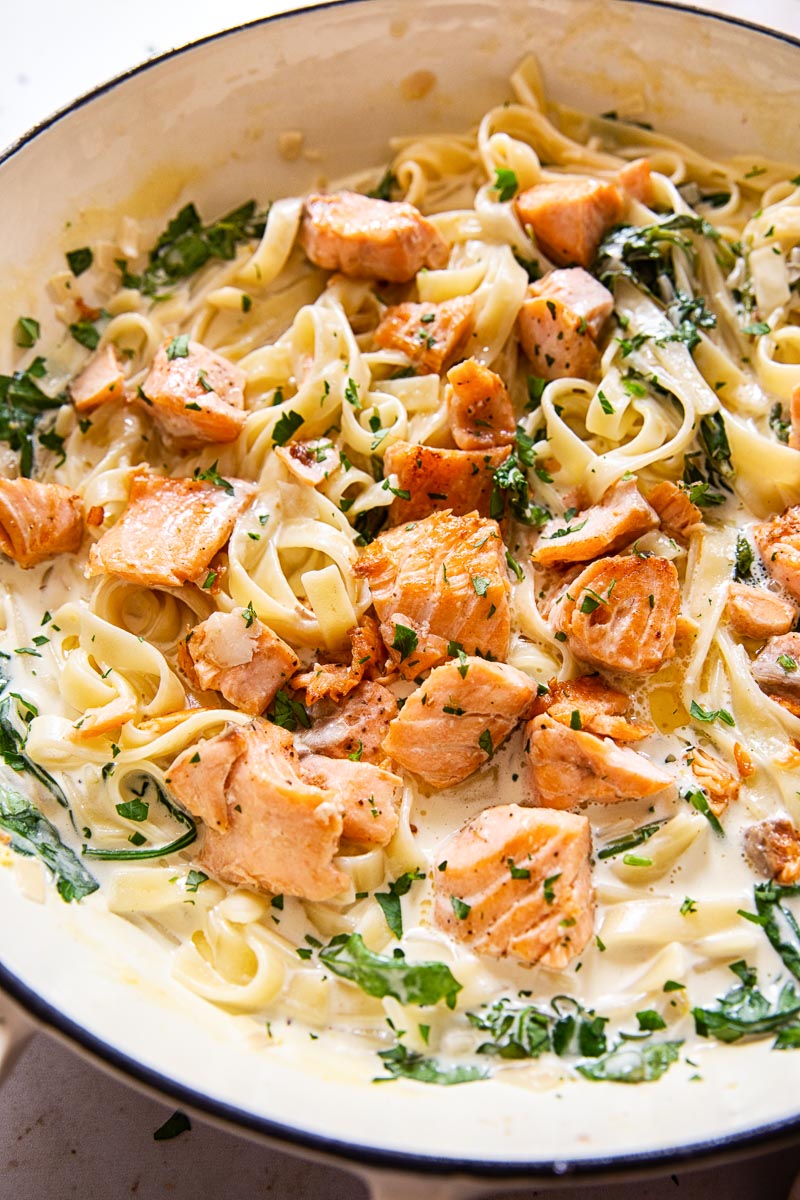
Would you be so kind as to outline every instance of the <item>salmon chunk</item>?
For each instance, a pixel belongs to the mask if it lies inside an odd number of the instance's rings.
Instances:
[[[573,377],[593,381],[599,379],[601,360],[599,351],[589,332],[587,323],[561,300],[529,295],[519,310],[517,326],[521,344],[538,377],[547,380]]]
[[[654,190],[650,162],[645,157],[629,161],[617,174],[617,184],[632,197],[648,207],[652,207],[654,198]]]
[[[570,650],[579,658],[596,667],[634,674],[654,672],[675,653],[674,643],[680,604],[680,589],[674,563],[660,557],[619,556],[597,560],[581,573],[551,612],[550,622],[566,636]]]
[[[307,485],[315,487],[321,483],[341,465],[339,452],[328,438],[291,441],[286,445],[274,447],[274,453],[283,462],[294,478]]]
[[[26,478],[19,478],[12,480],[0,479],[0,551],[25,569],[63,553],[75,553],[80,548],[84,526],[82,501],[76,493],[61,485],[40,483]]]
[[[559,266],[577,265],[587,268],[591,265],[603,236],[620,218],[623,205],[622,194],[616,186],[602,181],[583,178],[566,178],[560,181],[540,184],[519,194],[515,201],[517,214],[523,226],[529,226],[544,254]]]
[[[167,781],[179,802],[206,823],[204,841],[199,857],[200,864],[215,878],[259,891],[289,894],[311,900],[329,899],[347,888],[350,878],[333,863],[343,831],[343,804],[335,791],[310,784],[302,776],[298,757],[289,732],[259,719],[243,729],[239,726],[208,740],[187,747],[167,771]]]
[[[739,583],[730,583],[726,609],[727,617],[736,632],[743,637],[761,639],[787,633],[793,628],[797,614],[795,606],[768,590]]]
[[[791,701],[800,701],[800,633],[793,632],[771,638],[752,663],[752,671],[755,681],[761,689],[770,696],[784,698]]]
[[[800,878],[800,832],[787,818],[772,818],[757,823],[747,828],[744,835],[745,852],[752,865],[760,872],[784,886],[796,884]]]
[[[673,784],[672,777],[641,753],[626,747],[619,747],[610,738],[602,738],[578,728],[568,727],[547,714],[533,718],[526,727],[531,767],[530,781],[533,801],[538,805],[560,809],[570,809],[587,802],[612,803],[654,795]]]
[[[422,267],[441,268],[448,264],[449,247],[433,225],[412,204],[373,199],[351,191],[341,191],[330,195],[314,194],[306,198],[300,232],[300,242],[308,258],[316,265],[330,271],[338,271],[347,276],[401,282],[409,282]]]
[[[529,714],[537,688],[523,672],[505,664],[466,656],[462,661],[451,661],[433,670],[425,682],[407,699],[399,715],[392,723],[383,748],[394,760],[436,788],[450,787],[466,778],[490,759],[519,722]]]
[[[784,513],[754,528],[754,539],[769,574],[786,588],[793,598],[800,600],[800,504],[786,509]]]
[[[793,389],[790,404],[790,430],[788,443],[791,448],[800,449],[800,384]]]
[[[179,646],[179,663],[194,686],[204,690],[217,690],[236,708],[251,715],[262,713],[299,665],[293,650],[256,617],[252,610],[239,607],[227,613],[217,612],[195,627]]]
[[[448,373],[447,403],[449,420],[453,439],[460,450],[469,451],[487,450],[495,447],[513,445],[517,434],[515,417],[507,389],[501,377],[472,357],[452,367]]]
[[[455,940],[469,945],[477,953],[500,957],[511,956],[559,970],[584,949],[594,929],[594,899],[590,869],[591,833],[587,818],[573,814],[511,805],[490,807],[466,823],[436,852],[447,865],[435,874],[435,923]]]
[[[143,469],[134,473],[128,504],[118,521],[91,547],[87,575],[112,574],[145,586],[178,586],[189,580],[205,582],[203,576],[214,556],[228,540],[237,517],[247,506],[255,490],[254,486],[239,480],[226,481],[232,495],[223,487],[195,480],[165,478]]]
[[[81,412],[91,411],[107,401],[124,399],[124,376],[113,345],[108,344],[93,355],[84,369],[69,385],[69,393],[76,411]]]
[[[715,815],[720,816],[727,808],[729,803],[737,799],[740,791],[740,781],[719,759],[698,747],[693,747],[686,753],[693,774],[706,794],[710,808]]]
[[[430,637],[439,638],[440,658],[445,657],[447,643],[457,643],[466,654],[477,654],[503,661],[508,657],[510,634],[509,585],[505,559],[506,550],[496,522],[473,515],[457,516],[445,510],[409,526],[402,526],[379,535],[354,564],[354,573],[368,581],[384,639],[395,662],[409,666],[413,677],[415,663]],[[405,627],[410,631],[399,636],[396,624],[390,633],[390,624],[398,613],[414,624]]]
[[[332,790],[343,804],[343,821],[342,836],[349,841],[371,846],[385,846],[391,839],[398,825],[400,799],[403,782],[398,776],[371,763],[311,754],[300,759],[299,771],[305,780],[319,788]]]
[[[416,520],[445,509],[460,517],[475,512],[487,518],[490,513],[494,471],[509,457],[510,447],[501,447],[480,451],[442,449],[398,441],[388,449],[384,457],[385,475],[396,475],[399,492],[408,492],[409,498],[397,496],[390,507],[389,520],[394,525]]]
[[[306,703],[313,704],[326,697],[337,702],[358,686],[365,677],[379,673],[385,658],[385,651],[378,626],[374,619],[367,616],[360,625],[349,631],[351,647],[351,661],[349,665],[335,663],[317,664],[310,670],[295,676],[291,683],[293,688],[306,688]]]
[[[383,685],[365,679],[338,704],[329,699],[320,700],[311,707],[312,726],[308,729],[299,731],[296,737],[297,744],[304,750],[337,759],[354,758],[362,762],[379,763],[387,758],[382,746],[391,722],[399,711],[395,696]]]
[[[574,514],[568,522],[562,518],[554,518],[542,525],[532,556],[533,562],[542,567],[552,567],[591,560],[622,548],[658,525],[658,515],[639,492],[635,478],[617,482],[605,492],[600,503]]]
[[[662,530],[669,536],[686,540],[690,534],[702,521],[703,515],[700,509],[691,501],[685,488],[668,481],[663,481],[649,492],[647,501],[659,516]]]
[[[375,343],[379,348],[402,351],[412,363],[428,373],[439,373],[463,352],[473,328],[473,300],[466,295],[438,303],[404,303],[387,309],[373,334]]]
[[[579,267],[552,271],[530,285],[529,296],[561,301],[571,312],[584,321],[590,337],[596,340],[613,310],[614,300],[610,291],[586,271]]]
[[[241,369],[199,343],[190,340],[185,336],[166,340],[156,354],[141,390],[141,399],[167,443],[186,448],[197,448],[210,443],[223,444],[235,441],[245,422],[244,403],[245,376]]]
[[[626,694],[612,689],[597,675],[586,675],[564,682],[551,678],[546,694],[538,695],[534,703],[534,715],[548,714],[554,719],[565,725],[574,726],[601,737],[609,737],[621,741],[638,741],[654,732],[653,727],[637,720],[628,720],[625,715],[631,702]]]

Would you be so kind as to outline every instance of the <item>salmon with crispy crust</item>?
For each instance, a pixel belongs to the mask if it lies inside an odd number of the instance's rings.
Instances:
[[[437,448],[398,441],[387,450],[384,459],[384,470],[387,476],[396,475],[398,489],[402,494],[394,499],[389,512],[390,523],[395,525],[425,517],[434,512],[448,510],[459,516],[475,512],[487,518],[490,514],[495,471],[510,455],[510,446],[478,451]]]
[[[141,468],[134,474],[127,506],[119,519],[90,550],[87,575],[112,574],[145,586],[178,586],[190,580],[204,582],[200,577],[229,538],[237,517],[248,505],[255,491],[254,485],[235,479],[225,481],[228,488],[197,480],[165,478]]]
[[[524,673],[504,663],[488,662],[481,658],[465,657],[435,668],[424,683],[407,699],[399,715],[392,723],[384,743],[384,750],[405,769],[412,771],[434,787],[445,788],[460,782],[489,760],[521,720],[528,716],[537,688]]]
[[[348,635],[351,643],[351,664],[331,663],[315,664],[313,668],[294,677],[291,686],[296,689],[306,688],[306,702],[311,705],[324,698],[329,698],[335,702],[339,701],[359,685],[365,677],[372,677],[379,673],[385,658],[385,650],[377,623],[371,616],[365,616],[361,625],[350,630]]]
[[[693,530],[702,522],[703,516],[702,512],[690,499],[686,489],[669,481],[663,481],[649,492],[646,500],[659,516],[662,530],[670,536],[686,540]]]
[[[26,478],[0,479],[0,550],[24,569],[63,553],[75,553],[80,547],[84,530],[83,505],[78,494],[61,485],[41,483]]]
[[[587,818],[574,814],[512,805],[489,807],[458,830],[436,853],[447,865],[435,873],[435,923],[455,940],[468,944],[475,952],[499,957],[510,956],[559,970],[584,949],[594,927],[594,901],[590,867],[591,833]]]
[[[800,831],[786,818],[772,818],[757,823],[747,828],[744,835],[745,853],[757,870],[784,886],[790,886],[800,881]]]
[[[533,799],[538,805],[560,809],[570,809],[586,802],[615,803],[619,801],[644,798],[656,794],[674,783],[672,777],[641,753],[627,747],[619,747],[609,738],[602,738],[578,728],[568,727],[547,714],[533,718],[526,728],[531,766],[531,788]]]
[[[450,385],[446,389],[448,413],[452,436],[459,449],[468,451],[489,450],[496,446],[513,446],[517,433],[513,407],[506,387],[501,377],[475,359],[471,357],[451,368],[447,376]]]
[[[675,639],[681,598],[676,568],[669,560],[659,557],[616,556],[600,559],[589,566],[575,579],[551,610],[550,621],[556,630],[564,634],[570,649],[578,658],[596,667],[634,674],[654,672],[675,653]]]
[[[363,762],[381,763],[387,757],[382,747],[391,722],[398,714],[398,704],[392,692],[379,683],[364,680],[338,704],[327,698],[319,701],[311,707],[312,726],[308,729],[299,731],[295,739],[301,747],[309,751],[339,759],[354,757]]]
[[[793,598],[800,600],[800,504],[787,508],[783,513],[755,527],[754,532],[754,539],[769,574],[786,588]]]
[[[631,701],[626,694],[612,689],[597,675],[585,675],[568,681],[550,680],[547,692],[537,696],[534,705],[534,715],[547,714],[564,725],[577,727],[601,737],[610,737],[619,741],[638,741],[654,732],[653,727],[637,720],[628,720],[625,716]]]
[[[440,662],[446,655],[448,642],[457,642],[466,654],[480,654],[503,662],[508,656],[510,633],[509,584],[505,559],[506,551],[496,522],[473,515],[457,516],[448,511],[431,514],[427,519],[385,532],[369,545],[354,565],[354,573],[368,581],[384,639],[395,661],[408,667],[412,676],[422,668],[416,665],[431,638]],[[397,616],[409,632],[398,637]]]
[[[398,350],[405,354],[413,364],[426,372],[438,374],[463,352],[473,328],[473,300],[467,296],[460,296],[440,303],[405,303],[387,308],[373,335],[376,345],[382,349]]]
[[[575,562],[587,562],[622,548],[658,525],[658,515],[640,493],[635,478],[614,483],[604,494],[600,502],[573,515],[568,522],[561,518],[552,519],[542,526],[532,555],[533,561],[541,567],[563,566]]]

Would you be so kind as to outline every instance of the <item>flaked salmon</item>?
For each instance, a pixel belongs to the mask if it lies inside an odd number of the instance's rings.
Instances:
[[[0,479],[0,550],[25,569],[63,553],[75,553],[80,548],[84,527],[82,500],[78,494],[61,485],[41,483],[22,477],[12,480]]]
[[[776,698],[780,698],[795,703],[800,702],[800,633],[792,632],[770,638],[753,662],[752,667],[753,677],[762,691]]]
[[[95,352],[84,369],[69,385],[69,395],[77,412],[90,411],[111,400],[123,400],[125,395],[124,376],[114,346],[110,344]]]
[[[398,714],[398,705],[393,693],[379,683],[364,680],[338,704],[329,699],[320,700],[311,707],[312,726],[308,729],[298,731],[296,738],[298,745],[305,750],[337,759],[351,758],[363,762],[380,763],[387,758],[382,746],[391,722]]]
[[[368,581],[383,636],[393,660],[413,675],[421,669],[417,665],[429,639],[433,639],[440,658],[445,657],[447,643],[455,643],[465,652],[503,661],[508,657],[510,634],[509,584],[506,565],[506,552],[497,522],[474,515],[458,516],[446,511],[434,513],[421,521],[385,532],[373,541],[354,564],[354,573]],[[399,622],[408,632],[399,631],[395,617],[400,613],[409,623]]]
[[[300,759],[299,770],[305,780],[317,787],[333,791],[343,805],[343,819],[342,838],[366,846],[384,846],[390,841],[397,827],[402,786],[402,778],[369,762],[327,757],[323,755],[311,754]]]
[[[669,536],[686,540],[703,519],[702,511],[690,499],[686,489],[669,481],[662,481],[648,493],[647,501],[659,516],[662,530]]]
[[[625,715],[630,705],[630,699],[626,694],[611,688],[597,675],[585,675],[568,681],[550,680],[547,691],[535,698],[533,714],[538,715],[546,713],[562,724],[582,729],[601,737],[610,737],[619,741],[638,741],[654,732],[654,728],[641,721],[627,719]]]
[[[585,178],[566,178],[561,181],[539,184],[519,194],[514,202],[521,225],[531,228],[537,243],[548,258],[560,266],[578,265],[587,268],[591,265],[603,236],[620,218],[624,201],[619,188],[607,182]]]
[[[613,310],[614,300],[611,292],[582,267],[553,270],[529,286],[529,297],[558,300],[584,324],[590,337],[596,341]]]
[[[715,815],[720,816],[727,808],[730,803],[738,798],[740,787],[740,781],[718,758],[697,746],[693,746],[687,751],[686,756],[694,776],[706,794],[709,806]]]
[[[638,158],[627,163],[617,174],[617,184],[632,197],[648,207],[653,207],[654,189],[650,161],[645,158]]]
[[[449,662],[434,669],[423,684],[406,701],[399,715],[392,723],[384,743],[384,750],[398,763],[436,788],[446,788],[463,780],[489,760],[521,720],[528,716],[537,688],[524,673],[506,664],[465,656],[462,660]]]
[[[669,560],[655,556],[644,558],[633,555],[600,559],[589,566],[572,582],[560,601],[554,605],[550,615],[550,623],[566,637],[570,650],[580,659],[594,666],[627,673],[652,673],[675,654],[675,639],[681,597],[676,568]]]
[[[108,703],[99,707],[87,709],[69,732],[70,741],[79,743],[103,736],[120,729],[123,724],[134,719],[137,714],[138,707],[134,698],[120,696]]]
[[[205,822],[205,834],[198,861],[210,874],[224,881],[262,891],[298,896],[311,900],[327,900],[346,889],[350,879],[333,863],[343,831],[343,803],[332,789],[319,788],[304,780],[290,733],[268,722],[257,720],[247,727],[236,727],[205,741],[187,747],[170,766],[165,777],[179,802]]]
[[[204,690],[217,690],[237,709],[254,716],[264,711],[297,668],[299,661],[292,649],[256,617],[252,608],[238,607],[229,612],[217,612],[193,628],[186,639],[178,645],[179,664],[194,687]]]
[[[273,451],[297,480],[315,488],[340,467],[340,453],[328,438],[314,439],[292,441],[282,446],[276,445]]]
[[[746,638],[761,639],[787,633],[793,628],[797,614],[796,606],[767,590],[739,583],[730,583],[726,610],[728,620],[738,634]]]
[[[212,559],[228,540],[237,517],[248,505],[255,491],[254,485],[235,479],[225,481],[226,487],[198,480],[166,478],[141,468],[134,473],[128,503],[119,520],[91,547],[87,575],[112,574],[145,586],[178,586],[190,580],[206,583],[203,573],[207,571]]]
[[[473,300],[467,296],[461,296],[438,303],[405,303],[387,308],[373,335],[375,343],[379,348],[402,351],[415,366],[429,373],[439,373],[463,353],[473,328]]]
[[[300,242],[309,259],[317,266],[352,277],[407,282],[423,267],[443,268],[449,259],[449,247],[433,225],[410,203],[382,201],[347,190],[331,194],[312,194],[306,198],[300,233]]]
[[[576,562],[587,562],[622,548],[659,524],[658,515],[640,493],[635,479],[619,480],[605,492],[600,503],[571,515],[569,521],[564,518],[554,518],[542,526],[532,554],[533,562],[542,567],[562,566]]]
[[[235,441],[245,423],[244,400],[245,376],[239,367],[197,342],[191,341],[184,335],[165,341],[156,353],[149,372],[141,388],[140,399],[167,442],[185,448],[197,448],[209,443],[223,444]]]
[[[800,505],[788,507],[783,513],[755,527],[753,532],[756,544],[769,574],[786,588],[793,598],[800,600]]]
[[[494,472],[510,455],[510,447],[500,447],[482,451],[443,449],[398,441],[388,449],[384,457],[384,470],[387,476],[396,475],[397,490],[402,494],[393,499],[388,518],[393,525],[418,520],[434,512],[449,510],[459,517],[475,512],[486,517],[490,514]]]
[[[458,830],[436,853],[445,863],[434,875],[436,924],[454,939],[469,945],[475,952],[500,957],[510,956],[560,970],[585,948],[594,926],[594,898],[590,868],[591,832],[587,818],[574,814],[512,805],[489,807]]]
[[[638,751],[617,745],[609,738],[602,738],[578,728],[568,727],[547,714],[532,718],[526,727],[531,767],[530,779],[532,798],[536,804],[557,809],[570,809],[587,802],[609,803],[652,796],[674,784],[671,776]]]
[[[744,833],[745,852],[752,865],[760,872],[784,886],[790,886],[800,881],[800,832],[788,818],[771,818],[749,826]]]
[[[447,376],[449,384],[446,390],[449,423],[453,439],[460,450],[477,451],[513,445],[517,434],[514,412],[506,386],[499,375],[472,357],[451,368]]]
[[[313,668],[297,675],[292,680],[292,688],[306,688],[306,701],[310,705],[326,697],[337,703],[359,685],[365,677],[373,678],[380,673],[385,659],[385,650],[377,623],[371,616],[364,616],[362,624],[350,630],[351,660],[349,664],[334,663],[314,664]]]

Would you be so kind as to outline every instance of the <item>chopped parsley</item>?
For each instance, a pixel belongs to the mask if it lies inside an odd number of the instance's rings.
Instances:
[[[515,171],[505,168],[497,168],[495,172],[495,180],[493,185],[493,189],[498,192],[498,199],[502,202],[506,202],[512,199],[517,193],[519,186],[517,177]]]

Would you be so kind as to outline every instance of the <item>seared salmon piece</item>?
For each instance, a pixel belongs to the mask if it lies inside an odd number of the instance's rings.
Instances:
[[[596,667],[634,674],[653,672],[676,653],[674,645],[681,597],[676,568],[669,560],[659,557],[616,556],[595,561],[580,574],[551,612],[550,620],[556,629],[565,634],[571,651],[579,658]]]
[[[458,644],[466,654],[478,654],[503,662],[508,656],[510,633],[509,584],[505,559],[506,551],[496,522],[475,515],[459,516],[447,511],[434,513],[423,520],[382,533],[364,551],[354,565],[354,573],[368,581],[384,639],[395,662],[411,664],[429,636]],[[410,635],[399,634],[395,624],[391,624],[398,613],[414,623]]]
[[[305,780],[318,788],[332,790],[343,804],[343,838],[362,845],[385,846],[391,839],[398,825],[400,799],[403,782],[398,776],[371,763],[312,754],[300,759],[299,770]]]
[[[312,669],[295,676],[290,683],[293,688],[306,688],[306,703],[313,704],[326,697],[337,702],[358,686],[366,676],[371,677],[379,673],[385,659],[385,651],[377,623],[372,617],[365,616],[361,625],[349,631],[351,647],[351,663],[347,665],[337,663],[315,664]]]
[[[134,473],[128,504],[118,521],[90,549],[87,575],[112,574],[144,586],[178,586],[190,580],[205,582],[201,577],[216,554],[228,540],[237,517],[248,505],[255,490],[254,485],[235,479],[226,481],[234,494],[212,483],[158,476],[145,469]]]
[[[694,745],[686,753],[686,759],[690,764],[693,774],[706,794],[710,808],[715,815],[720,816],[727,808],[729,803],[737,799],[740,791],[740,782],[719,759]]]
[[[729,621],[737,633],[746,638],[761,639],[787,633],[793,628],[797,615],[796,607],[787,601],[764,588],[750,586],[739,583],[730,583],[726,612]]]
[[[449,422],[453,439],[462,451],[477,451],[513,445],[517,433],[514,413],[506,386],[501,377],[472,357],[451,368],[447,376],[449,385],[446,391]]]
[[[336,759],[354,758],[362,762],[379,763],[386,759],[382,744],[388,732],[390,722],[395,718],[399,710],[395,696],[383,685],[365,679],[338,704],[327,698],[316,703],[310,708],[311,728],[297,732],[296,739],[301,749]]]
[[[537,375],[545,381],[573,377],[593,381],[600,379],[601,354],[589,332],[587,323],[560,299],[529,296],[523,303],[518,313],[517,324],[520,342]]]
[[[469,945],[476,953],[500,957],[511,956],[559,970],[585,948],[594,926],[594,898],[590,868],[591,838],[589,820],[576,814],[521,807],[515,804],[487,808],[457,831],[436,853],[447,865],[435,873],[435,923],[455,940]]]
[[[589,561],[622,548],[658,525],[658,515],[639,492],[635,478],[615,483],[605,492],[600,503],[583,510],[572,516],[568,522],[561,518],[554,518],[542,525],[532,556],[534,563],[543,567],[561,566],[572,563]]]
[[[273,452],[280,458],[293,476],[301,482],[313,487],[317,486],[340,467],[339,452],[328,438],[292,441],[282,446],[276,445]]]
[[[76,411],[82,412],[90,411],[109,401],[124,399],[124,376],[113,345],[108,344],[94,354],[84,369],[69,385],[69,393]]]
[[[299,661],[291,648],[249,610],[239,607],[227,613],[218,611],[193,628],[186,639],[179,644],[179,663],[192,684],[203,690],[217,690],[237,709],[254,716],[262,713],[297,668]]]
[[[613,296],[607,288],[586,271],[579,267],[552,271],[529,286],[529,297],[557,300],[584,322],[590,337],[596,340],[613,310],[614,302]]]
[[[350,878],[333,863],[343,830],[343,803],[333,790],[316,787],[304,780],[290,733],[268,722],[256,719],[251,725],[227,730],[217,737],[191,745],[180,754],[167,772],[167,781],[181,805],[205,821],[205,836],[198,863],[217,879],[261,891],[289,894],[311,900],[329,899],[347,888]]]
[[[788,444],[791,448],[800,449],[800,384],[793,389],[790,404],[790,431]]]
[[[762,691],[775,698],[782,698],[795,702],[800,701],[800,633],[792,632],[770,638],[753,662],[752,671],[755,680]]]
[[[620,218],[623,205],[622,194],[616,186],[603,181],[584,178],[567,178],[556,182],[539,184],[519,194],[514,202],[522,227],[529,226],[544,254],[559,266],[577,265],[587,268],[591,265],[603,236]]]
[[[452,661],[435,668],[418,690],[408,697],[399,715],[391,724],[383,749],[405,769],[412,771],[434,787],[445,788],[462,781],[490,759],[520,721],[528,716],[537,689],[525,673],[505,664],[466,656],[462,661]]]
[[[412,363],[429,373],[439,373],[463,352],[473,328],[473,300],[466,295],[438,303],[405,303],[387,308],[373,335],[375,343],[379,348],[402,351]]]
[[[12,480],[0,479],[0,550],[24,569],[63,553],[75,553],[80,547],[84,528],[82,499],[76,493],[61,485],[41,483],[22,477]]]
[[[800,878],[800,831],[786,818],[772,818],[757,823],[747,828],[744,834],[745,853],[752,864],[758,871],[784,886],[794,885]]]
[[[629,161],[617,174],[617,184],[632,197],[648,207],[653,206],[654,193],[650,162],[645,157]]]
[[[601,737],[609,737],[621,741],[638,741],[654,732],[653,727],[637,720],[628,720],[625,716],[631,701],[626,694],[612,689],[597,675],[586,675],[567,681],[550,680],[547,692],[536,697],[533,711],[534,715],[547,714],[564,725],[574,726]]]
[[[786,509],[784,513],[754,528],[754,539],[767,569],[770,575],[785,587],[795,599],[800,600],[800,504]]]
[[[526,728],[530,757],[532,798],[536,804],[557,809],[570,809],[587,802],[611,803],[653,796],[674,783],[672,777],[642,754],[627,747],[619,747],[609,738],[602,738],[581,729],[566,726],[548,714],[532,718]]]
[[[459,517],[475,512],[488,518],[490,512],[494,472],[509,456],[511,447],[500,447],[482,451],[443,449],[397,441],[388,449],[384,457],[385,475],[397,475],[398,490],[409,493],[409,500],[400,495],[394,499],[390,508],[389,519],[392,525],[418,520],[434,512],[449,510]]]
[[[663,481],[649,492],[646,500],[659,516],[662,530],[669,536],[686,540],[692,531],[702,522],[703,516],[702,511],[691,501],[685,488],[668,481]]]
[[[441,268],[448,264],[449,247],[433,225],[411,203],[389,202],[345,190],[332,194],[312,194],[306,198],[300,232],[300,243],[309,259],[316,265],[330,271],[338,271],[347,276],[401,282],[409,282],[422,267]]]
[[[162,435],[168,443],[188,449],[201,447],[209,443],[223,444],[235,441],[245,423],[244,402],[245,375],[240,368],[199,343],[178,337],[166,340],[157,352],[141,390],[141,399]]]

